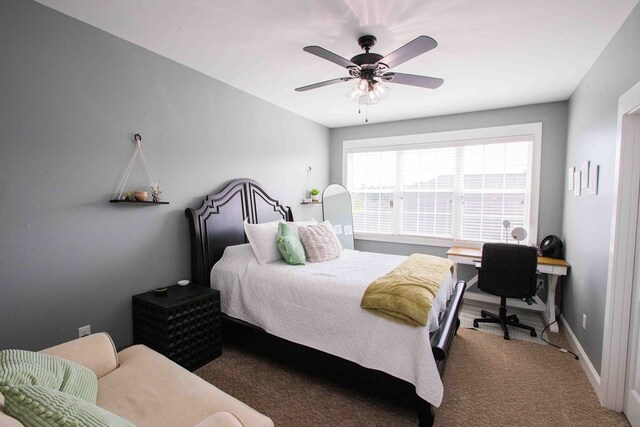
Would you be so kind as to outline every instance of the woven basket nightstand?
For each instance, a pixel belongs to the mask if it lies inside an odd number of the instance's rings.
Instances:
[[[192,284],[184,287],[175,285],[167,288],[167,294],[157,295],[152,291],[133,296],[133,314],[134,340],[136,344],[143,344],[159,352],[189,370],[194,370],[221,355],[220,310],[220,291]]]

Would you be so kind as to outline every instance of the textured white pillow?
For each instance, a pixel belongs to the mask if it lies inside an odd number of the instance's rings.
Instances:
[[[244,226],[244,231],[259,263],[264,264],[273,262],[283,258],[277,246],[276,238],[279,221],[257,224],[251,224],[245,219]]]
[[[298,228],[302,226],[314,225],[318,224],[316,220],[313,218],[309,219],[311,220],[304,221],[290,222],[286,222],[287,225],[299,236],[298,232]],[[283,222],[285,221],[280,221]]]
[[[319,224],[323,224],[330,228],[333,234],[338,242],[340,249],[343,250],[344,248],[339,238],[338,237],[334,227],[328,220],[326,220]]]
[[[299,227],[298,231],[300,239],[305,249],[307,259],[310,263],[327,261],[339,257],[342,249],[331,224],[327,221],[316,225]]]

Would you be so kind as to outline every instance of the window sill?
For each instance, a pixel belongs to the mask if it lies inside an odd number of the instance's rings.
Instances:
[[[473,248],[481,248],[484,242],[472,241],[463,241],[451,239],[418,236],[406,235],[393,235],[370,233],[354,233],[354,238],[357,240],[362,240],[383,242],[408,244],[441,247],[450,247],[455,246]]]

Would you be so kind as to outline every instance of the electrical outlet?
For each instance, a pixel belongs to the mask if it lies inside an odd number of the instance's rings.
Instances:
[[[583,313],[582,318],[582,325],[583,329],[587,330],[587,315]]]
[[[79,337],[81,338],[83,337],[91,334],[91,325],[85,325],[87,326],[80,327],[78,330]]]

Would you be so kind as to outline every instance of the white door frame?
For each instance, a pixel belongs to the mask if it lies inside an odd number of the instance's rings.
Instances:
[[[640,183],[640,135],[634,134],[629,122],[625,117],[640,110],[640,82],[639,82],[619,98],[618,109],[618,122],[615,167],[613,199],[614,205],[609,259],[601,372],[600,397],[602,405],[609,409],[621,412],[623,408],[631,307],[631,298],[634,276],[634,266],[637,230],[639,189]]]

